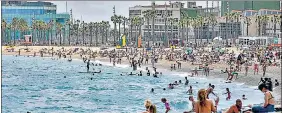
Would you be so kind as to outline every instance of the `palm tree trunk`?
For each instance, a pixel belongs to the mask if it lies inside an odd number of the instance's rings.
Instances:
[[[108,27],[106,27],[105,32],[106,38],[105,36],[106,42],[107,44],[108,42]]]
[[[173,39],[173,26],[171,21],[171,34],[169,41],[169,43],[170,41],[172,45],[173,44],[170,40]]]
[[[114,38],[114,46],[116,46],[116,22],[114,22],[114,34],[113,32]]]
[[[70,42],[68,42],[70,47],[71,43],[71,34],[70,23],[69,26],[69,33],[68,31],[69,35],[68,38],[70,39],[68,41]]]
[[[118,24],[119,29],[118,34],[118,41],[120,41],[120,25],[121,23]]]
[[[93,33],[92,28],[91,26],[90,31],[90,48],[92,45],[93,37],[92,34],[93,34],[92,31]]]
[[[189,40],[189,26],[187,22],[186,29],[186,42],[187,44],[189,42],[188,38]]]
[[[133,26],[131,22],[130,29],[130,42],[132,41],[133,33],[132,32]]]
[[[166,16],[164,20],[165,22],[165,40],[166,42],[164,44],[165,47],[168,47],[168,39],[167,26],[167,18]]]
[[[96,43],[95,41],[96,44],[94,45],[98,46],[98,28],[95,28],[95,37]]]
[[[136,24],[135,29],[135,36],[134,41],[136,42],[138,40],[136,40],[138,36],[137,35],[138,26]]]
[[[277,26],[277,22],[275,20],[274,27],[274,35],[276,35],[276,31],[277,27],[276,24]]]
[[[104,36],[105,32],[104,31],[104,27],[102,25],[102,44],[104,44]]]
[[[15,38],[16,40],[16,29],[14,27],[14,47],[16,43]]]

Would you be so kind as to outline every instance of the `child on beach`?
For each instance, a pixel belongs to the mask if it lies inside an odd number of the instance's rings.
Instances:
[[[258,69],[258,64],[259,63],[255,62],[254,67],[254,76],[256,72],[258,75],[259,67]]]
[[[165,105],[166,110],[165,113],[168,113],[170,111],[170,107],[168,102],[167,102],[166,98],[162,98],[161,101],[166,104]]]
[[[227,96],[226,100],[230,100],[231,96],[231,91],[230,93],[229,88],[226,88],[226,90],[227,92],[223,94],[227,94],[229,96]]]

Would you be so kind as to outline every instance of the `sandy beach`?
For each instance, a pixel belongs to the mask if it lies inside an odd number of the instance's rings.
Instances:
[[[260,69],[258,75],[253,75],[254,71],[252,67],[251,68],[250,66],[249,71],[247,76],[245,76],[243,67],[241,72],[238,72],[239,75],[235,82],[243,83],[246,85],[253,87],[257,87],[260,80],[262,76],[262,71],[261,67],[259,67]],[[18,55],[18,50],[22,48],[21,53],[20,54],[24,56],[33,56],[35,51],[37,56],[39,56],[39,50],[43,48],[51,49],[53,47],[49,46],[28,46],[29,50],[29,53],[22,49],[24,49],[28,47],[23,46],[13,47],[14,48],[14,52],[8,52],[7,47],[3,46],[2,49],[2,55]],[[221,73],[221,70],[225,70],[224,69],[229,67],[230,66],[225,63],[214,63],[210,65],[211,70],[209,75],[208,78],[221,78],[225,80],[226,80],[227,76],[227,74],[225,73]],[[281,67],[275,66],[269,66],[267,68],[265,77],[271,78],[272,80],[277,79],[281,84]],[[183,68],[174,70],[172,71],[181,72],[185,72],[190,73],[192,69],[199,66],[197,65],[193,65],[189,62],[181,62],[181,67]],[[159,69],[165,69],[170,70],[170,66],[176,62],[174,61],[160,60],[154,65]],[[275,96],[275,100],[277,101],[277,105],[281,105],[281,85],[277,86],[279,87],[274,87],[273,93]],[[63,48],[67,50],[77,48],[90,49],[93,51],[99,51],[100,49],[101,48],[94,47],[88,48],[90,47],[69,47],[67,46]],[[101,57],[96,57],[95,60],[98,60],[102,62],[109,62],[109,58]],[[80,55],[78,54],[72,54],[72,56],[70,57],[77,59],[81,59]],[[126,64],[129,65],[129,62],[123,56],[122,60],[122,64]],[[146,65],[142,65],[142,67],[147,67],[152,68],[152,66],[150,63]],[[54,46],[53,48],[55,51],[60,49],[63,47],[56,47]],[[51,55],[44,54],[44,57],[51,57]],[[197,77],[206,77],[199,72],[200,75]],[[59,57],[56,55],[54,55],[54,57]],[[67,61],[68,56],[68,54],[66,59]],[[94,60],[93,58],[90,60]]]

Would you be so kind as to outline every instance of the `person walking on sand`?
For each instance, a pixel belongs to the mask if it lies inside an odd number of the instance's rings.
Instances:
[[[263,78],[265,76],[267,64],[265,61],[262,66],[263,70],[262,68],[263,72]]]
[[[254,76],[256,72],[258,74],[259,69],[258,64],[259,63],[255,62],[254,67]]]
[[[245,69],[245,73],[246,77],[248,73],[248,67],[249,69],[248,64],[248,62],[246,62],[244,63]]]
[[[211,100],[207,99],[207,93],[205,89],[200,89],[198,92],[197,98],[198,100],[195,104],[195,112],[198,113],[207,113],[216,112],[216,106],[214,106],[213,102]]]

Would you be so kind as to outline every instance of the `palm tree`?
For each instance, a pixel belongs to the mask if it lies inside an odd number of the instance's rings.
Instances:
[[[81,24],[80,27],[81,25],[82,35],[82,45],[85,45],[85,36],[84,38],[85,35],[86,23],[85,24],[83,20]]]
[[[239,28],[237,27],[237,23],[238,25],[240,18],[243,16],[239,13],[235,13],[234,16],[235,21],[236,19],[236,28],[235,26],[236,30],[232,30],[236,33],[234,33],[237,39],[239,35]]]
[[[178,23],[178,25],[181,29],[181,35],[180,39],[183,40],[184,38],[184,27],[186,23],[184,22],[187,22],[183,19],[180,19]]]
[[[106,43],[108,43],[108,35],[110,26],[109,21],[106,21],[105,25],[106,31],[105,29],[106,39]]]
[[[72,27],[72,23],[69,18],[66,22],[66,25],[68,25],[68,44],[70,47],[71,43],[71,37],[72,31],[71,33],[72,30],[71,25]]]
[[[125,35],[125,26],[128,20],[126,17],[122,17],[123,29],[123,35]]]
[[[93,32],[94,22],[90,22],[88,26],[89,27],[90,41],[90,48],[92,46],[93,38]]]
[[[28,28],[29,30],[27,22],[22,18],[20,18],[19,21],[19,26],[20,34],[20,38],[22,38],[22,36],[26,30],[27,32]]]
[[[168,21],[170,24],[171,31],[170,29],[171,34],[169,35],[171,35],[169,39],[170,40],[174,37],[173,34],[173,27],[175,23],[176,22],[174,18],[169,18]]]
[[[251,19],[249,17],[245,17],[244,20],[244,22],[247,26],[246,31],[248,37],[249,35],[249,27],[251,24]]]
[[[232,15],[233,14],[227,12],[223,15],[225,15],[226,23],[226,27],[227,27],[228,25],[228,30],[229,28],[229,20],[231,19]],[[228,45],[228,41],[227,37],[229,37],[229,35],[227,33],[227,28],[226,29],[225,27],[225,35],[226,45]],[[230,29],[230,31],[231,31],[231,30]]]
[[[217,23],[217,20],[214,14],[211,14],[208,18],[208,24],[209,22],[212,26],[212,38],[216,37],[214,35],[214,28]]]
[[[191,24],[194,30],[194,39],[196,46],[197,44],[197,38],[199,38],[199,22],[197,18],[198,17],[194,17],[193,19],[192,17],[192,23]],[[195,31],[197,31],[197,35],[195,35]],[[196,36],[197,36],[197,37],[196,38]]]
[[[115,13],[111,18],[111,20],[114,24],[114,46],[116,46],[116,29],[117,31],[116,25],[118,22],[118,17]]]
[[[62,36],[61,38],[62,27],[63,27],[61,23],[57,22],[56,23],[56,34],[60,33],[59,34],[59,44],[61,47],[62,43]],[[57,37],[57,36],[56,35],[56,37]]]
[[[134,41],[137,42],[137,39],[138,37],[141,33],[141,26],[143,23],[143,18],[139,17],[140,16],[135,16],[133,19],[133,25],[135,25],[135,36]],[[139,30],[139,34],[138,32],[139,35],[137,37],[137,30]]]
[[[271,22],[275,25],[273,25],[274,29],[273,27],[274,32],[273,30],[274,35],[276,35],[277,24],[281,21],[278,15],[273,15],[272,20],[271,18]]]
[[[132,36],[133,38],[132,34],[133,36],[132,31],[134,23],[134,18],[129,18],[130,28],[130,36],[129,40],[130,38],[129,42],[133,41],[132,40]]]
[[[155,43],[155,32],[154,34],[155,30],[154,32],[155,26],[155,22],[156,14],[155,7],[155,3],[156,2],[152,1],[152,10],[150,15],[152,20],[152,31],[151,36],[153,40],[153,46]]]
[[[95,33],[95,45],[98,46],[98,33],[99,23],[97,22],[94,23]]]
[[[200,33],[201,42],[202,44],[203,34],[203,26],[205,22],[204,23],[205,19],[201,16],[199,16],[198,15],[197,20],[200,26],[199,27],[201,28]]]
[[[192,22],[192,21],[191,17],[186,16],[184,19],[186,26],[186,42],[189,42],[189,35],[190,29],[189,29]]]
[[[256,18],[255,22],[257,22],[258,27],[257,31],[258,29],[258,36],[262,35],[261,34],[261,20],[262,16],[256,16]]]
[[[16,18],[13,18],[12,23],[12,27],[14,31],[14,39],[13,37],[14,42],[13,42],[15,47],[16,43],[16,32],[18,29],[18,25],[19,21],[18,23],[18,18],[14,17]]]
[[[2,40],[2,44],[5,43],[6,43],[6,34],[7,22],[3,19],[2,18],[1,29],[1,34]]]
[[[149,27],[150,15],[150,10],[147,10],[142,12],[144,15],[145,21],[146,19],[147,27],[147,35],[145,37],[145,41],[148,41],[148,38],[150,33],[149,29],[150,31]]]
[[[77,36],[76,41],[76,45],[79,44],[78,38],[79,34],[79,26],[80,20],[76,20],[74,26],[74,30],[76,30],[76,34]]]
[[[269,22],[269,17],[267,15],[263,15],[261,19],[261,20],[263,24],[262,29],[263,35],[267,35],[266,32],[266,27]]]

